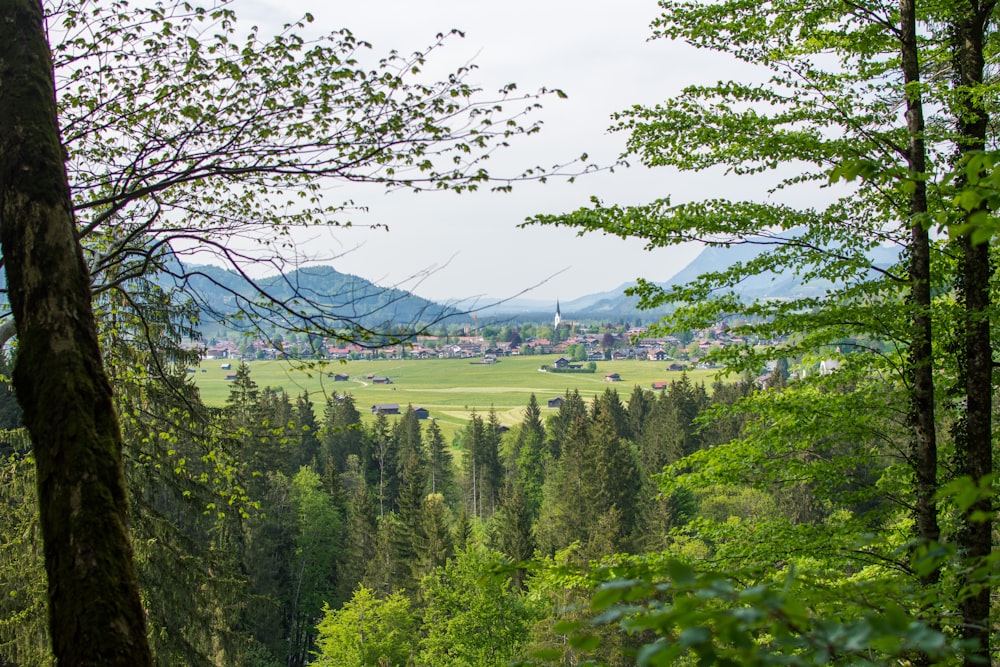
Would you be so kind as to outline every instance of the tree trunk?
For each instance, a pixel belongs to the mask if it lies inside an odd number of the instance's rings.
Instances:
[[[0,233],[11,305],[18,333],[18,349],[13,381],[34,447],[38,476],[39,504],[48,583],[49,611],[53,650],[60,665],[142,666],[152,664],[126,523],[127,500],[121,461],[122,439],[98,345],[87,272],[76,236],[57,122],[52,68],[39,0],[0,0]]]
[[[956,434],[956,453],[959,473],[968,476],[978,485],[992,470],[992,356],[990,332],[990,302],[989,285],[991,273],[988,243],[973,245],[968,234],[960,239],[959,295],[965,311],[964,336],[960,350],[960,382],[964,381],[965,409]],[[985,150],[988,116],[981,97],[985,64],[985,33],[996,2],[972,0],[956,8],[955,36],[957,148],[960,156]],[[957,537],[962,556],[967,560],[966,591],[962,599],[963,637],[976,645],[966,651],[966,665],[990,664],[990,587],[980,574],[992,547],[991,501],[984,498],[970,508],[963,518]]]
[[[925,176],[926,156],[924,137],[924,119],[921,95],[915,0],[900,0],[901,31],[901,58],[906,94],[906,118],[909,141],[907,150],[908,176],[912,179],[913,189],[910,196],[910,216],[909,265],[910,299],[913,310],[909,371],[912,384],[910,414],[913,436],[912,456],[916,481],[915,516],[918,542],[926,544],[938,541],[940,536],[935,495],[937,491],[937,450],[935,417],[932,338],[930,245],[926,222],[927,204]],[[925,578],[925,583],[932,583],[939,578],[939,567]]]

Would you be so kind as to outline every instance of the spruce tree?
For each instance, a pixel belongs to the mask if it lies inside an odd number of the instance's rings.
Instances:
[[[297,445],[295,461],[298,467],[305,465],[311,466],[318,472],[322,472],[322,468],[319,464],[318,458],[320,454],[319,425],[316,418],[314,406],[306,390],[296,398],[293,417],[295,425]]]
[[[553,459],[558,459],[562,456],[563,442],[568,430],[578,418],[586,415],[586,405],[576,389],[571,392],[567,390],[557,413],[548,421],[548,449]]]
[[[441,493],[447,498],[452,491],[454,484],[454,472],[451,452],[436,421],[432,420],[427,430],[428,465],[427,470],[430,493]]]
[[[361,424],[361,416],[355,406],[353,397],[348,394],[329,397],[325,405],[321,438],[320,459],[323,461],[332,460],[337,473],[346,471],[346,463],[349,456],[354,455],[364,464],[366,471],[370,469],[369,462],[363,450],[364,433]]]
[[[416,451],[411,449],[403,466],[397,500],[398,512],[393,516],[391,540],[393,563],[393,590],[403,589],[412,596],[416,596],[419,586],[418,553],[426,538],[424,533],[423,502],[425,496],[426,478],[423,468]]]
[[[535,550],[532,515],[525,501],[525,495],[517,485],[506,489],[503,503],[492,521],[491,546],[500,552],[512,563],[522,563],[531,559]],[[523,589],[526,570],[518,566],[512,578],[513,585]]]
[[[541,420],[541,412],[534,394],[531,394],[517,437],[515,475],[513,483],[522,496],[522,500],[531,517],[537,516],[542,501],[545,473],[551,455],[545,444],[546,432]]]

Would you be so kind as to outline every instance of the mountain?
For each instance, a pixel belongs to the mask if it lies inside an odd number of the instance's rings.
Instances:
[[[638,298],[625,295],[625,290],[636,283],[630,282],[608,291],[589,295],[561,303],[561,311],[567,318],[626,319],[659,317],[666,313],[667,308],[644,311],[638,310]],[[821,295],[834,286],[831,282],[823,280],[804,282],[794,274],[777,274],[768,272],[746,278],[734,291],[746,300],[769,299],[788,299]],[[690,262],[667,281],[657,285],[665,289],[689,283],[702,274],[723,271],[737,263],[751,260],[770,249],[768,245],[745,244],[735,244],[728,247],[707,246]],[[898,260],[898,249],[880,246],[871,252],[870,258],[874,265],[887,268]],[[553,303],[542,304],[541,312],[551,312],[554,307]],[[511,312],[512,308],[505,311],[498,308],[496,312]],[[517,302],[508,304],[513,307]]]
[[[296,269],[287,273],[267,276],[252,281],[236,271],[208,265],[186,265],[183,272],[186,277],[183,287],[200,305],[206,322],[226,318],[248,310],[262,313],[267,311],[269,301],[291,305],[297,315],[289,316],[293,320],[316,316],[322,313],[333,313],[326,319],[328,325],[339,326],[337,322],[351,322],[367,328],[380,331],[403,326],[432,323],[462,315],[458,309],[422,298],[400,289],[382,287],[357,276],[341,273],[330,266],[313,266]]]

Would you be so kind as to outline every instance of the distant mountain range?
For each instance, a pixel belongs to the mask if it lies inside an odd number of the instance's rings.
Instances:
[[[641,316],[645,319],[662,316],[667,309],[643,311],[638,310],[638,298],[625,295],[625,290],[638,283],[628,282],[608,291],[592,294],[560,303],[561,312],[565,317],[582,319],[587,318],[604,319]],[[769,246],[748,244],[726,247],[706,247],[691,261],[667,281],[656,284],[665,289],[686,284],[706,273],[723,271],[737,263],[752,260],[768,250]],[[804,283],[798,276],[763,273],[745,279],[735,291],[746,300],[771,299],[788,299],[821,295],[834,286],[830,281],[815,280]],[[555,303],[516,299],[485,310],[487,314],[499,316],[516,312],[528,313],[553,312]],[[898,260],[898,249],[880,246],[869,256],[874,266],[889,267]]]
[[[185,290],[203,305],[203,324],[249,310],[262,307],[260,291],[276,301],[289,303],[303,320],[321,311],[331,312],[371,330],[382,331],[418,323],[461,322],[470,319],[470,310],[480,319],[540,320],[550,318],[555,309],[555,301],[517,298],[495,304],[459,302],[440,304],[399,289],[382,287],[360,277],[339,272],[331,266],[311,266],[250,281],[236,271],[208,265],[185,265],[180,272],[187,276]],[[665,310],[641,311],[637,308],[638,298],[625,296],[625,290],[637,283],[631,282],[606,291],[560,302],[561,313],[568,319],[651,319],[661,317]],[[728,247],[705,247],[702,252],[660,287],[667,288],[688,283],[704,273],[723,271],[736,263],[751,260],[769,248],[758,245],[735,245]],[[766,273],[747,278],[736,291],[745,299],[790,298],[821,295],[833,285],[826,281],[802,282],[797,276]],[[875,265],[886,267],[898,261],[898,250],[880,247],[870,256]],[[0,271],[0,290],[5,286],[4,274]]]
[[[324,313],[336,313],[338,319],[351,321],[370,330],[385,331],[401,326],[431,323],[458,316],[461,312],[450,306],[439,304],[399,289],[382,287],[360,277],[339,272],[331,266],[320,265],[301,268],[286,273],[267,276],[251,281],[236,271],[208,265],[185,265],[182,272],[186,277],[183,289],[202,305],[203,321],[212,321],[249,311],[267,313],[267,300],[284,304],[291,307],[277,318],[287,317],[293,322]],[[326,323],[333,327],[339,326],[331,317]]]

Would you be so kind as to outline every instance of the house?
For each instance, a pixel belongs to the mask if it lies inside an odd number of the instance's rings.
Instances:
[[[568,358],[564,357],[558,357],[553,364],[554,368],[559,370],[570,369],[579,369],[584,366],[580,363],[572,363]]]
[[[620,382],[621,378],[619,373],[612,372],[606,374],[604,378],[604,382]]]
[[[234,373],[230,373],[226,375],[225,379],[229,381],[236,380],[237,376],[238,375]]]
[[[399,404],[375,404],[371,406],[371,414],[375,415],[379,414],[386,415],[396,415],[400,413],[400,408]]]
[[[382,376],[376,376],[371,378],[374,385],[375,384],[393,384],[390,378]]]
[[[225,363],[220,365],[221,370],[231,370],[233,364],[229,363]]]
[[[831,374],[840,367],[840,361],[834,359],[823,360],[820,364],[819,373],[821,375],[829,375]]]
[[[429,418],[429,413],[428,409],[419,406],[413,408],[414,414],[418,420],[424,420]]]
[[[557,398],[549,399],[547,402],[549,408],[560,408],[565,400],[563,397],[555,397]]]
[[[669,384],[667,381],[654,381],[652,384],[652,390],[665,390],[668,388]]]
[[[649,351],[647,355],[647,359],[651,361],[662,361],[666,360],[667,356],[666,352],[662,348]]]
[[[345,373],[338,373],[332,375],[334,382],[343,382],[349,380],[349,375]]]

